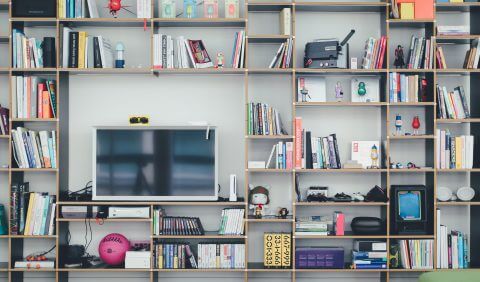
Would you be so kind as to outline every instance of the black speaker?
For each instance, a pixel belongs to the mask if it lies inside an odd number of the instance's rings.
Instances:
[[[397,245],[391,245],[390,248],[389,256],[390,268],[398,268],[399,266],[399,246]]]
[[[56,17],[56,0],[12,0],[12,13],[13,17]]]

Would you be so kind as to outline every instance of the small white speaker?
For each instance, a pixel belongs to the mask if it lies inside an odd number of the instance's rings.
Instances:
[[[231,174],[230,177],[230,190],[229,201],[234,202],[238,201],[237,200],[237,178],[235,174]]]

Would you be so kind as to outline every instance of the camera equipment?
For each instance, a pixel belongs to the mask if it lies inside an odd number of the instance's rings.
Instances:
[[[354,34],[355,30],[353,28],[341,43],[338,38],[332,39],[319,39],[312,42],[307,43],[305,47],[304,68],[348,68],[349,58],[349,46],[347,43]]]

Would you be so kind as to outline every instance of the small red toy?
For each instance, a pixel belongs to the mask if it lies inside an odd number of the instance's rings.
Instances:
[[[118,13],[121,9],[123,9],[133,14],[134,13],[125,8],[130,6],[124,6],[121,4],[121,0],[109,0],[108,6],[105,8],[108,8],[110,10],[110,14],[112,14],[112,16],[117,17]]]

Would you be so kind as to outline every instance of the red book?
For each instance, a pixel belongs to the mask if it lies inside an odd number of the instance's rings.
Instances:
[[[383,68],[384,55],[386,47],[386,38],[387,37],[383,36],[381,38],[381,46],[379,60],[378,60],[376,68],[379,69]]]
[[[335,231],[336,231],[335,235],[338,236],[344,236],[345,234],[344,230],[345,220],[345,216],[343,213],[339,212],[337,213],[335,213],[336,218],[335,225]]]
[[[39,118],[43,118],[43,91],[47,90],[46,89],[46,85],[43,83],[39,83],[37,86],[37,117]]]
[[[50,104],[50,96],[48,91],[43,91],[42,94],[42,108],[43,114],[42,118],[53,118],[53,113]]]
[[[295,120],[295,168],[297,169],[301,169],[302,167],[302,118],[300,117],[296,117]]]

